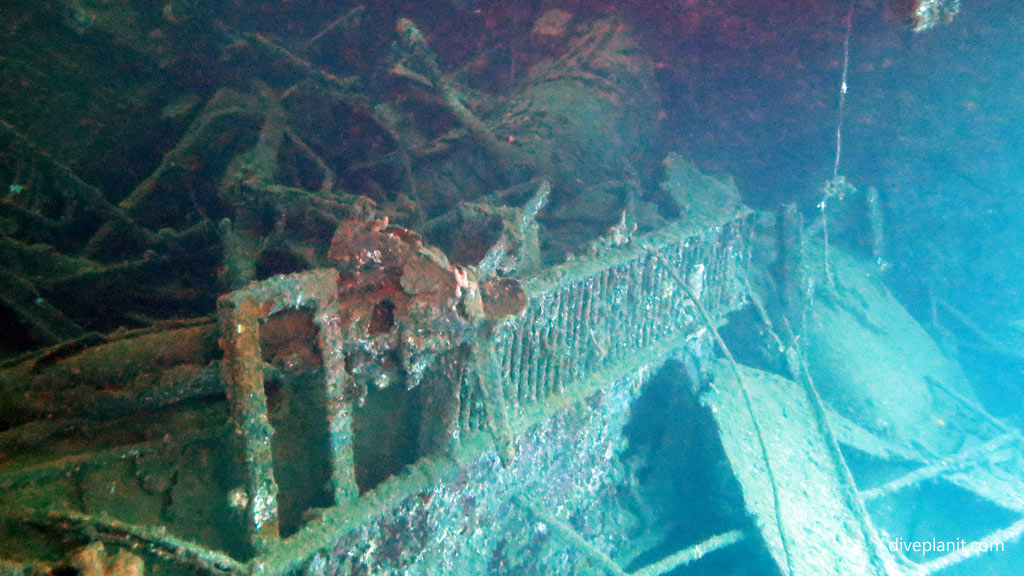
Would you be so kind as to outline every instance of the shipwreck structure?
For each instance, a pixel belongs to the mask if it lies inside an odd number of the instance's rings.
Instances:
[[[35,71],[44,70],[109,103],[78,124],[81,139],[110,155],[102,135],[133,109],[156,110],[173,143],[131,125],[159,151],[133,179],[33,126],[33,116],[0,118],[0,156],[10,189],[0,199],[0,316],[7,326],[0,375],[0,574],[384,575],[389,574],[661,574],[926,575],[975,565],[996,570],[1019,565],[1024,519],[1024,440],[1018,430],[989,415],[973,397],[967,378],[884,288],[876,260],[835,247],[824,251],[793,205],[772,213],[745,207],[733,182],[707,175],[679,154],[647,147],[658,98],[652,71],[627,24],[602,16],[579,22],[563,9],[536,15],[525,32],[533,42],[524,71],[499,76],[491,96],[467,86],[476,70],[508,69],[492,50],[448,72],[415,20],[354,6],[300,38],[274,38],[240,16],[187,1],[113,11],[105,2],[32,3],[7,31],[27,38],[12,50],[27,92],[37,93]],[[107,88],[113,79],[29,48],[51,32],[88,62],[98,37],[130,67],[224,84],[159,100],[153,77],[125,87],[123,100]],[[959,546],[928,556],[900,542],[967,537],[993,547]],[[955,496],[964,506],[949,511],[941,503]]]
[[[796,379],[740,365],[720,335],[727,313],[765,311],[747,281],[756,217],[740,209],[696,228],[677,223],[524,278],[491,276],[477,266],[457,266],[415,234],[371,215],[342,224],[331,252],[338,266],[273,277],[221,297],[217,323],[132,335],[56,361],[41,359],[5,372],[7,381],[65,382],[65,389],[21,388],[26,407],[59,399],[49,418],[33,419],[3,432],[2,505],[9,573],[46,572],[66,563],[84,573],[138,573],[143,570],[222,574],[594,573],[655,575],[709,563],[720,568],[736,562],[784,574],[932,574],[981,554],[976,549],[956,549],[929,563],[916,563],[890,544],[911,521],[896,512],[903,495],[915,503],[942,497],[928,491],[964,491],[1002,511],[1006,524],[985,541],[1012,542],[1024,530],[1019,433],[992,418],[959,391],[956,368],[925,348],[918,366],[901,374],[912,394],[927,396],[914,406],[887,406],[857,378],[862,363],[843,358],[844,370],[780,344],[796,365]],[[804,330],[811,347],[845,348],[832,323],[852,323],[844,332],[860,347],[880,346],[869,363],[885,363],[885,337],[923,343],[864,271],[871,268],[839,253],[832,268],[842,289],[824,296]],[[840,371],[859,387],[843,389],[842,375],[832,377],[829,394],[862,397],[864,409],[848,415],[819,396],[810,377],[816,370]],[[722,193],[713,179],[691,179],[702,196]],[[494,261],[505,243],[498,241],[481,262]],[[110,380],[110,365],[121,365],[122,380]],[[887,478],[886,466],[910,472]]]

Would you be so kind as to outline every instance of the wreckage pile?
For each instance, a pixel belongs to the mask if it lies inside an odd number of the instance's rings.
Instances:
[[[58,36],[91,65],[101,57],[88,48],[102,38],[126,66],[139,65],[151,75],[115,94],[102,74],[28,45],[16,57],[27,86],[41,67],[109,103],[84,125],[95,133],[72,150],[61,135],[35,129],[22,107],[0,121],[0,153],[12,187],[1,199],[0,304],[8,330],[0,373],[0,569],[3,573],[432,574],[610,573],[655,576],[700,562],[710,571],[876,574],[932,573],[968,558],[966,554],[924,563],[888,551],[884,536],[912,530],[917,520],[871,505],[938,480],[1006,512],[1001,536],[1010,541],[1024,531],[1021,483],[1020,433],[987,415],[972,399],[966,379],[882,288],[875,271],[836,247],[829,283],[793,208],[776,216],[746,209],[734,184],[704,174],[677,153],[662,154],[644,145],[658,101],[651,69],[628,26],[614,18],[579,19],[561,9],[534,16],[527,33],[534,41],[517,76],[495,86],[471,82],[477,69],[505,69],[497,48],[449,69],[418,22],[358,6],[324,19],[319,29],[278,37],[236,15],[181,1],[120,10],[78,1],[23,7],[23,19],[5,25],[35,39],[59,21]],[[157,114],[173,141],[135,126],[134,142],[154,141],[127,176],[92,160],[114,122],[138,109]],[[192,78],[197,88],[159,95],[160,75]],[[912,337],[915,366],[899,367]],[[897,396],[883,383],[897,379],[906,385]]]

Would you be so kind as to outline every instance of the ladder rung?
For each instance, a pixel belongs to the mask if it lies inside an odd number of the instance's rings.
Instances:
[[[741,530],[735,529],[724,533],[713,536],[699,543],[689,547],[631,573],[630,576],[661,576],[683,566],[690,564],[699,560],[709,553],[728,547],[745,539],[747,535]]]

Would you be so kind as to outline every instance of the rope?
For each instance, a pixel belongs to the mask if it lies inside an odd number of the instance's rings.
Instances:
[[[841,79],[838,102],[838,120],[835,133],[836,150],[833,169],[833,178],[837,178],[841,158],[842,146],[842,130],[845,114],[845,107],[846,97],[848,90],[848,77],[850,53],[850,43],[852,32],[854,11],[856,0],[851,0],[846,20],[846,28],[843,45],[843,57]]]
[[[832,278],[829,267],[829,241],[826,208],[832,183],[837,181],[842,150],[842,131],[845,114],[845,106],[848,89],[848,80],[850,45],[852,33],[854,11],[857,0],[851,0],[846,19],[846,29],[843,44],[843,57],[841,79],[838,100],[838,119],[835,132],[835,156],[833,166],[833,177],[824,187],[822,199],[818,205],[821,215],[824,250],[824,266],[826,282],[830,287],[832,283]]]

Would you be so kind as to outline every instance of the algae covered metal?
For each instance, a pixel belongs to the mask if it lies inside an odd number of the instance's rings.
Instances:
[[[53,499],[65,481],[73,492],[109,486],[111,499],[68,503],[44,515],[16,511],[7,519],[85,538],[97,532],[109,541],[192,570],[286,573],[304,566],[342,573],[461,572],[495,556],[522,569],[564,571],[612,556],[630,545],[612,515],[616,481],[622,481],[622,431],[639,390],[666,358],[685,349],[706,350],[704,331],[675,280],[684,275],[716,318],[743,302],[736,276],[745,265],[749,217],[741,216],[704,229],[669,228],[604,253],[601,259],[579,259],[509,288],[510,279],[477,283],[475,270],[446,265],[442,256],[424,257],[420,242],[401,229],[377,225],[359,232],[364,243],[350,242],[339,267],[274,278],[222,297],[219,307],[220,380],[229,402],[195,409],[220,424],[207,424],[215,462],[204,468],[174,458],[196,441],[170,431],[152,446],[112,442],[108,455],[95,451],[39,466],[9,466],[5,472],[6,506],[19,511],[24,492],[48,491]],[[222,509],[226,523],[186,530],[154,520],[183,507],[198,494],[177,496],[181,481],[198,472],[222,490],[211,510]],[[362,255],[379,254],[377,241],[391,242],[403,265],[393,267],[389,256],[353,267],[351,246],[361,246]],[[113,502],[127,496],[132,508],[144,507],[142,500],[169,498],[158,515],[147,521]],[[170,476],[162,490],[146,471],[163,467]],[[409,424],[416,424],[409,437],[392,435],[382,428]],[[563,517],[570,509],[587,518],[581,530]],[[425,292],[416,281],[425,273],[439,276]],[[295,460],[322,472],[296,473]],[[145,493],[128,492],[117,483],[138,484]],[[515,551],[532,547],[543,554],[519,556]],[[380,313],[384,301],[391,302],[386,323]],[[375,365],[377,378],[367,378],[367,362]],[[579,543],[605,539],[614,547]],[[355,222],[339,232],[352,235]]]
[[[511,33],[492,25],[495,11],[448,1],[451,13],[408,15],[365,4],[287,24],[238,6],[176,1],[150,5],[71,0],[52,3],[15,2],[22,16],[3,25],[8,42],[0,67],[14,79],[1,93],[0,158],[11,186],[0,198],[0,317],[8,329],[0,338],[0,574],[194,574],[237,575],[540,574],[929,574],[996,557],[971,549],[927,558],[900,547],[922,529],[949,525],[936,502],[953,495],[986,512],[974,536],[1013,544],[1024,531],[1024,462],[1019,431],[986,413],[962,371],[885,289],[880,268],[888,259],[878,194],[868,197],[873,260],[816,242],[825,220],[806,226],[793,203],[774,214],[744,206],[736,183],[700,171],[687,153],[651,145],[666,116],[657,80],[673,62],[657,61],[641,32],[613,13],[510,7]],[[954,16],[958,2],[899,3],[921,28]],[[463,47],[445,36],[466,22],[477,23],[481,44]],[[40,118],[48,78],[61,114]],[[706,3],[710,21],[733,22]],[[853,203],[856,189],[844,179],[842,191]],[[111,74],[107,59],[133,74]]]

